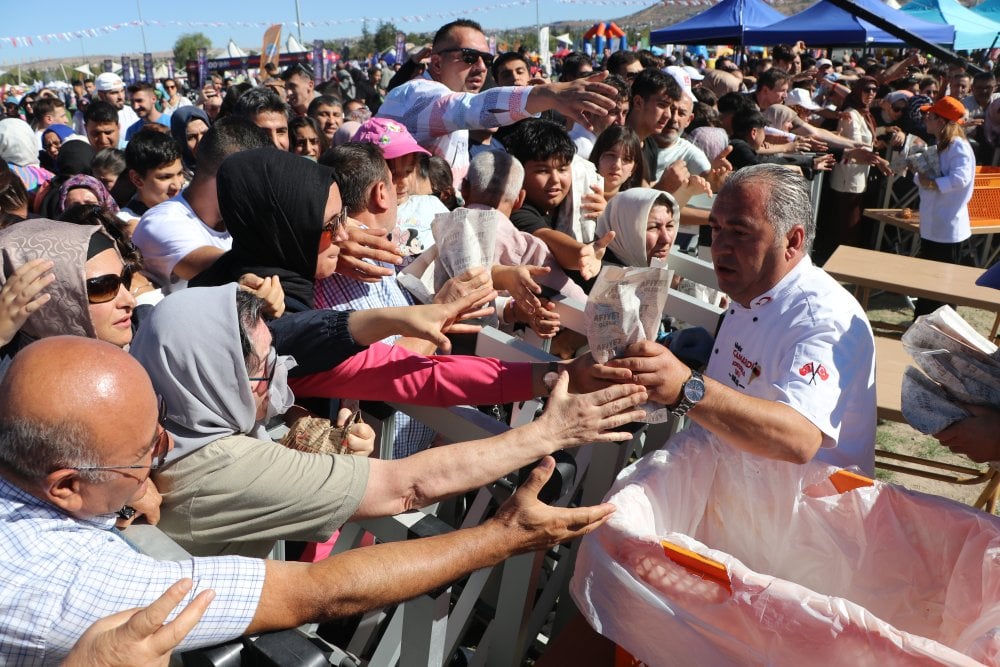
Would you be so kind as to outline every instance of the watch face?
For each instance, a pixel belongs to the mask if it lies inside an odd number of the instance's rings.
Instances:
[[[692,377],[685,383],[684,390],[684,395],[687,400],[692,403],[697,403],[704,397],[705,391],[705,386],[703,381],[698,377]]]

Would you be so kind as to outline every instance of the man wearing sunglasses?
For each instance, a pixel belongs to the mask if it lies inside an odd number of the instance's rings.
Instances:
[[[469,163],[469,129],[483,130],[504,126],[549,110],[556,110],[572,120],[592,129],[591,117],[605,115],[614,108],[617,90],[602,83],[607,73],[564,83],[554,83],[532,86],[495,88],[480,93],[486,81],[486,74],[494,59],[480,24],[467,19],[459,19],[440,28],[433,39],[429,66],[425,78],[414,79],[391,90],[377,115],[401,122],[424,148],[445,159],[451,164],[457,186],[465,176]]]
[[[409,599],[514,555],[550,547],[593,530],[607,520],[614,507],[559,508],[543,504],[536,498],[555,465],[548,456],[491,519],[477,526],[434,537],[380,545],[333,556],[316,564],[263,560],[229,556],[160,561],[140,554],[111,532],[115,510],[139,492],[173,443],[157,421],[157,399],[144,369],[125,352],[106,343],[80,337],[50,337],[28,346],[16,357],[0,384],[0,574],[7,583],[0,591],[0,662],[12,664],[59,663],[91,623],[117,611],[148,606],[173,582],[190,577],[195,583],[181,602],[186,607],[200,590],[213,589],[216,595],[201,621],[180,644],[180,651],[212,645],[241,636],[357,614]]]

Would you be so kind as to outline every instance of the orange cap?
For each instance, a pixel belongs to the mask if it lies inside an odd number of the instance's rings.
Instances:
[[[967,111],[963,104],[956,98],[949,96],[945,96],[932,105],[924,105],[920,107],[920,112],[931,112],[947,120],[963,124]]]

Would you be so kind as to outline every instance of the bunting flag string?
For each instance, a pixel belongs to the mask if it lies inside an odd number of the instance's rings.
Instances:
[[[37,43],[47,44],[60,41],[68,42],[77,39],[92,38],[113,33],[123,29],[143,27],[222,28],[266,28],[276,23],[272,21],[217,21],[134,20],[97,27],[70,31],[32,35],[0,36],[0,48],[11,46],[16,48],[33,46]],[[432,20],[449,20],[496,10],[533,5],[535,0],[511,0],[497,4],[460,10],[393,17],[393,21],[404,23],[420,23]],[[294,28],[300,25],[305,28],[312,28],[356,24],[377,23],[385,18],[346,18],[304,21],[298,24],[294,21],[281,23],[288,28]]]

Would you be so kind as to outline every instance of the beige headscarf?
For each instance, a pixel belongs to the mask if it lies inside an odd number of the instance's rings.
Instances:
[[[649,262],[646,251],[646,231],[649,214],[655,203],[661,196],[666,198],[672,210],[675,223],[679,224],[680,209],[675,199],[669,193],[649,188],[632,188],[613,196],[597,222],[596,238],[604,236],[608,231],[616,231],[615,236],[608,248],[624,265],[634,267],[649,267]]]
[[[44,291],[51,295],[51,300],[29,317],[18,334],[18,348],[35,340],[56,335],[74,335],[95,338],[96,334],[90,315],[85,276],[85,268],[92,235],[106,233],[101,226],[93,225],[81,225],[44,219],[35,219],[14,224],[0,232],[0,257],[3,263],[0,285],[4,285],[13,273],[29,261],[40,258],[50,259],[54,264],[52,271],[56,278]],[[107,247],[115,248],[114,242],[108,236]]]

